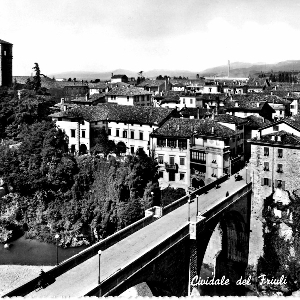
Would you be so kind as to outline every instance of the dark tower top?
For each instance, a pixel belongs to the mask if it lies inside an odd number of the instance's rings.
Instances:
[[[13,44],[12,44],[0,39],[0,86],[5,86],[10,87],[12,84],[12,58],[13,60],[12,50]]]

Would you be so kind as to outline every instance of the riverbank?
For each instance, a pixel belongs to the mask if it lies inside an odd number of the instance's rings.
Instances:
[[[0,297],[12,290],[33,279],[39,275],[41,270],[47,271],[54,267],[52,266],[37,266],[17,265],[0,265]]]

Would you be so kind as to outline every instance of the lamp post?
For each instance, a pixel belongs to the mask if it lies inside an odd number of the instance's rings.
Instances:
[[[55,235],[56,243],[56,265],[60,264],[58,262],[58,244],[59,234],[57,234]]]
[[[98,252],[99,262],[99,267],[98,265],[99,268],[98,279],[98,283],[100,286],[100,260],[102,251],[100,249]],[[101,295],[101,289],[100,291],[100,297]]]
[[[189,196],[188,201],[188,222],[190,222],[190,210],[191,196],[189,192],[189,195],[188,198]]]

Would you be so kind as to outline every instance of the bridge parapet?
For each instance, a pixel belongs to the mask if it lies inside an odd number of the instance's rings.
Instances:
[[[182,240],[189,237],[189,222],[180,229],[178,231],[161,242],[155,247],[150,250],[143,255],[133,261],[128,262],[124,268],[119,269],[109,277],[103,281],[92,290],[84,296],[116,296],[131,286],[130,283],[127,287],[126,282],[130,282],[131,277],[133,276],[166,252],[167,251]]]
[[[95,244],[64,261],[60,264],[47,272],[45,273],[50,277],[55,278],[59,276],[97,254],[99,250],[104,250],[108,248],[142,228],[155,221],[154,213],[149,212],[147,216],[136,222],[120,230],[103,240],[98,242]],[[36,289],[37,285],[41,278],[39,276],[21,286],[6,294],[2,297],[24,296]]]
[[[219,185],[225,181],[229,178],[228,175],[225,175],[206,185],[197,190],[190,193],[190,195],[183,196],[183,197],[179,199],[164,207],[163,208],[163,215],[165,215],[171,212],[179,207],[183,205],[188,202],[189,196],[192,198],[193,198],[198,195],[201,195],[216,187],[216,185]]]

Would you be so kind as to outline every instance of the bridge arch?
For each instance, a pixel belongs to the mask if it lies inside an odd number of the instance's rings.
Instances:
[[[208,222],[204,233],[197,238],[198,248],[198,276],[202,278],[202,279],[213,278],[217,279],[223,276],[230,281],[230,285],[227,289],[230,294],[232,292],[231,288],[236,288],[236,282],[241,276],[244,277],[245,272],[248,262],[248,254],[249,232],[248,227],[243,215],[238,211],[232,210],[227,213],[212,221]],[[216,286],[200,286],[198,289],[199,293],[212,296],[217,294],[221,290],[223,296],[226,291],[224,291],[224,287]]]

